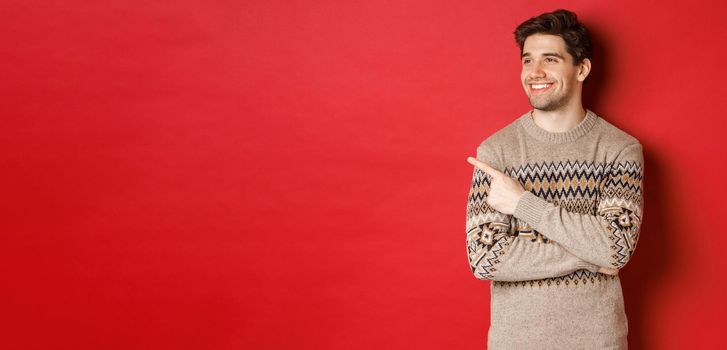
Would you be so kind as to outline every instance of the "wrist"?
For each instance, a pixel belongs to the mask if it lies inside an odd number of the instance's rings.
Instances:
[[[534,228],[538,228],[540,221],[549,203],[546,200],[539,197],[526,189],[520,197],[515,207],[513,215],[522,220]]]

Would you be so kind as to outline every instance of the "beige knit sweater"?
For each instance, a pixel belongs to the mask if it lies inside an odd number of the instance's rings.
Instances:
[[[466,210],[466,245],[471,270],[476,278],[491,281],[491,320],[488,336],[488,349],[626,349],[628,325],[619,277],[598,273],[599,266],[620,269],[632,258],[639,236],[643,205],[642,194],[643,162],[642,147],[638,140],[588,110],[585,118],[574,128],[565,132],[549,132],[536,125],[530,111],[486,139],[477,147],[477,158],[518,180],[527,191],[517,205],[514,215],[506,215],[490,208],[486,203],[491,177],[475,167]]]

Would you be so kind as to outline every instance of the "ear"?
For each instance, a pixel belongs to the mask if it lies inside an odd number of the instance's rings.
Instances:
[[[582,60],[582,61],[579,65],[579,69],[577,77],[578,82],[583,82],[589,74],[591,69],[591,63],[590,59],[586,58]]]

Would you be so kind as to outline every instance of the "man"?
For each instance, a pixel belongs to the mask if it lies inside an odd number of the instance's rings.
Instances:
[[[642,145],[636,139],[582,106],[582,87],[591,69],[591,42],[587,30],[570,11],[558,10],[534,17],[520,24],[514,33],[521,50],[522,69],[521,80],[532,109],[482,142],[477,149],[477,158],[466,159],[475,167],[467,205],[467,251],[470,267],[476,278],[491,281],[491,323],[488,333],[488,348],[496,349],[626,349],[628,326],[618,272],[632,257],[639,235],[643,209],[642,192],[643,164]]]

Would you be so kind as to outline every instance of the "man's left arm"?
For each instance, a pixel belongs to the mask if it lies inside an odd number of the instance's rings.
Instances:
[[[575,255],[589,262],[604,267],[620,269],[629,261],[635,249],[640,233],[643,205],[642,185],[643,173],[643,161],[642,144],[634,143],[624,148],[606,172],[599,190],[600,195],[596,215],[585,214],[568,211],[564,208],[551,203],[529,191],[525,192],[517,203],[513,215],[525,221],[540,233],[558,243]]]

